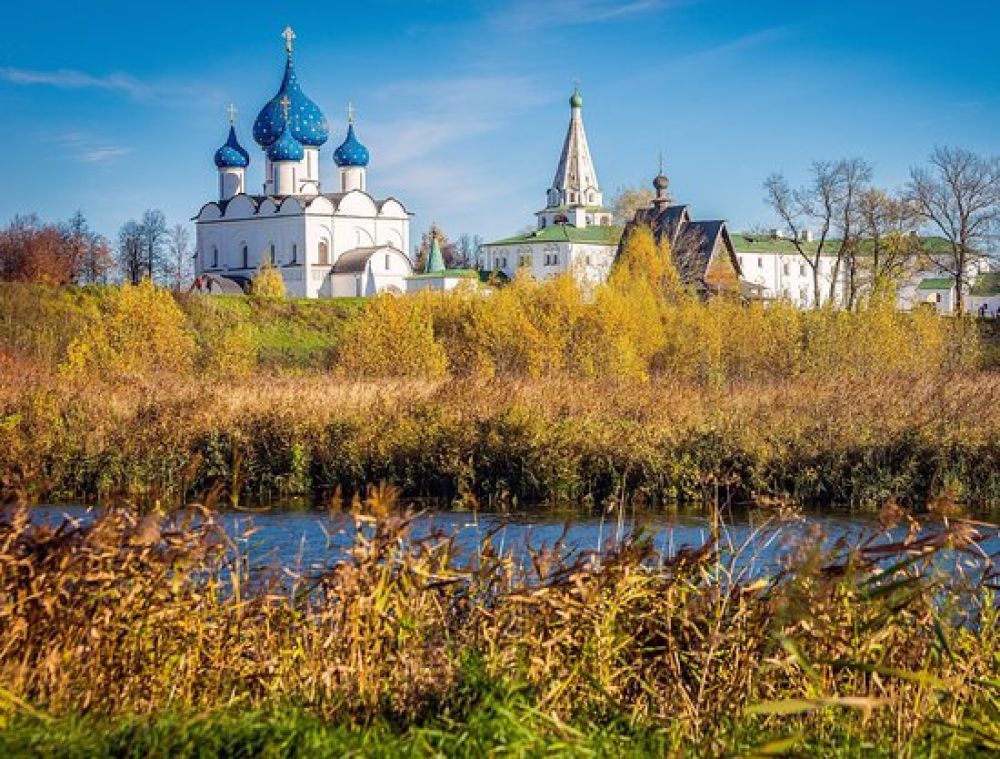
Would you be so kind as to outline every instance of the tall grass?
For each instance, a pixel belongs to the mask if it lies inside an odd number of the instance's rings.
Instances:
[[[946,747],[1000,748],[996,579],[977,547],[985,529],[969,523],[918,522],[893,510],[883,520],[903,520],[893,532],[868,536],[855,544],[827,547],[813,535],[779,572],[749,574],[747,557],[710,543],[664,556],[641,532],[594,555],[567,556],[558,545],[530,553],[527,562],[487,541],[471,555],[458,550],[453,535],[411,536],[408,517],[358,518],[346,556],[314,571],[253,573],[210,513],[195,511],[169,518],[114,509],[89,523],[39,527],[21,510],[0,520],[0,712],[25,724],[83,714],[99,719],[171,713],[189,715],[287,707],[338,724],[412,726],[437,724],[441,733],[453,732],[495,700],[519,712],[532,733],[582,742],[578,728],[659,731],[660,749],[715,753],[750,736],[762,742],[791,737],[790,745],[842,741],[872,742],[900,756],[932,736]]]
[[[322,501],[338,487],[346,497],[382,480],[402,488],[405,496],[499,507],[525,507],[554,502],[600,505],[626,500],[652,506],[771,500],[875,510],[891,498],[918,509],[943,495],[977,513],[1000,509],[1000,387],[990,375],[964,377],[884,378],[876,386],[863,379],[736,383],[717,388],[661,379],[637,384],[558,378],[497,384],[483,380],[355,382],[325,375],[286,376],[267,374],[222,383],[210,378],[79,386],[41,368],[0,362],[0,489],[5,499],[25,502],[108,499],[123,495],[140,504],[169,506],[194,499],[214,505],[236,499],[256,501],[303,495]]]

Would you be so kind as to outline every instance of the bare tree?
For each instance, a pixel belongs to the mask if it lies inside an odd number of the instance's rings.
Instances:
[[[861,201],[870,183],[872,176],[872,167],[868,162],[860,158],[838,160],[834,165],[834,170],[839,186],[840,195],[837,201],[834,223],[834,231],[840,241],[833,267],[829,296],[831,302],[835,300],[837,282],[839,278],[841,266],[846,267],[847,279],[845,306],[852,310],[857,300],[859,285],[859,257],[861,245],[862,222],[860,208]]]
[[[821,263],[824,253],[831,252],[835,238],[831,235],[839,235],[838,246],[832,251],[835,256],[828,295],[830,301],[834,300],[841,267],[845,258],[855,252],[859,243],[858,202],[871,175],[871,166],[861,158],[817,162],[812,163],[810,183],[794,191],[781,173],[772,174],[764,182],[765,198],[791,233],[793,246],[811,269],[814,307],[819,307],[823,301],[821,285]],[[818,238],[814,247],[807,247],[803,233],[809,223],[818,228]]]
[[[118,234],[117,255],[117,263],[123,277],[126,281],[134,285],[140,283],[147,270],[142,226],[134,220],[130,220],[121,227]]]
[[[166,219],[162,211],[155,209],[150,209],[144,213],[140,225],[145,265],[149,279],[155,281],[156,276],[163,269],[163,247],[168,234]]]
[[[940,269],[954,278],[956,287],[956,311],[964,314],[966,292],[973,269],[986,256],[991,237],[1000,222],[1000,156],[984,157],[961,148],[937,147],[929,158],[929,168],[915,167],[911,169],[911,179],[907,189],[908,197],[922,220],[936,227],[949,243],[948,251],[940,254],[928,251],[928,258]]]
[[[464,232],[458,239],[456,245],[457,254],[459,259],[458,264],[461,268],[477,268],[478,262],[479,250],[483,243],[482,237],[478,235],[470,235]]]
[[[167,277],[175,291],[180,291],[185,283],[189,281],[193,274],[193,262],[190,250],[190,230],[184,225],[179,223],[172,226],[167,232],[167,255],[164,267]]]

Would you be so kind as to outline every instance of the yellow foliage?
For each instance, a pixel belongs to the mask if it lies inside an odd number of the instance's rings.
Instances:
[[[285,283],[279,270],[268,261],[264,261],[258,269],[252,279],[250,288],[252,296],[259,298],[283,298],[286,294]]]
[[[186,373],[190,371],[195,350],[195,339],[186,322],[185,316],[169,291],[155,287],[148,279],[135,286],[126,284],[108,299],[105,311],[99,318],[87,324],[71,342],[60,369],[64,376],[72,377],[91,376],[99,374],[120,378],[139,376],[152,372]]]
[[[434,296],[395,297],[390,295],[382,295],[369,301],[357,318],[350,323],[345,331],[336,364],[336,370],[343,375],[354,377],[436,377],[446,374],[447,358],[441,343],[435,338],[432,319],[432,306],[435,301]]]
[[[218,329],[203,334],[199,362],[199,369],[209,376],[218,377],[245,377],[250,375],[257,364],[258,352],[255,330],[248,325],[242,324],[224,325]]]

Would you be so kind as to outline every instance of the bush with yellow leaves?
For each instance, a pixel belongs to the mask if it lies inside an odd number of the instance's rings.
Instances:
[[[258,269],[251,280],[250,291],[252,296],[256,298],[283,298],[286,294],[286,290],[284,280],[279,270],[268,261],[264,261]]]
[[[147,279],[136,286],[125,284],[104,301],[102,315],[84,326],[70,344],[60,369],[63,375],[70,378],[100,376],[125,379],[163,372],[186,374],[191,370],[195,349],[195,338],[187,323],[186,317],[169,291],[155,286]]]
[[[363,378],[417,377],[434,378],[444,375],[447,370],[447,358],[441,343],[434,336],[431,305],[435,302],[432,295],[418,295],[411,297],[397,297],[390,295],[382,295],[370,300],[361,312],[345,329],[335,361],[335,370],[345,376]]]

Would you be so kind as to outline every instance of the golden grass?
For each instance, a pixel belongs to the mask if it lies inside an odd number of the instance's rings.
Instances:
[[[406,517],[356,518],[352,546],[326,569],[269,576],[252,573],[211,514],[195,511],[169,518],[113,510],[88,525],[37,526],[20,510],[0,520],[0,688],[5,695],[0,712],[30,708],[51,715],[82,712],[108,715],[258,707],[289,702],[328,719],[365,723],[376,718],[414,720],[446,709],[460,691],[464,662],[478,660],[492,677],[529,686],[540,711],[559,719],[615,715],[641,725],[671,725],[689,739],[710,736],[734,719],[755,718],[773,726],[795,714],[798,726],[820,733],[835,727],[863,737],[891,738],[900,748],[940,723],[959,731],[996,696],[998,634],[995,594],[981,570],[953,570],[954,557],[977,558],[982,529],[967,523],[917,522],[895,511],[886,520],[903,520],[901,533],[871,535],[854,545],[823,550],[813,534],[782,572],[749,576],[733,554],[710,544],[664,557],[641,535],[597,554],[562,559],[559,545],[532,554],[526,563],[486,542],[471,556],[461,553],[449,534],[414,540]],[[1000,741],[995,725],[985,727],[986,740]],[[829,706],[848,710],[831,720]],[[392,492],[372,495],[391,502]]]

